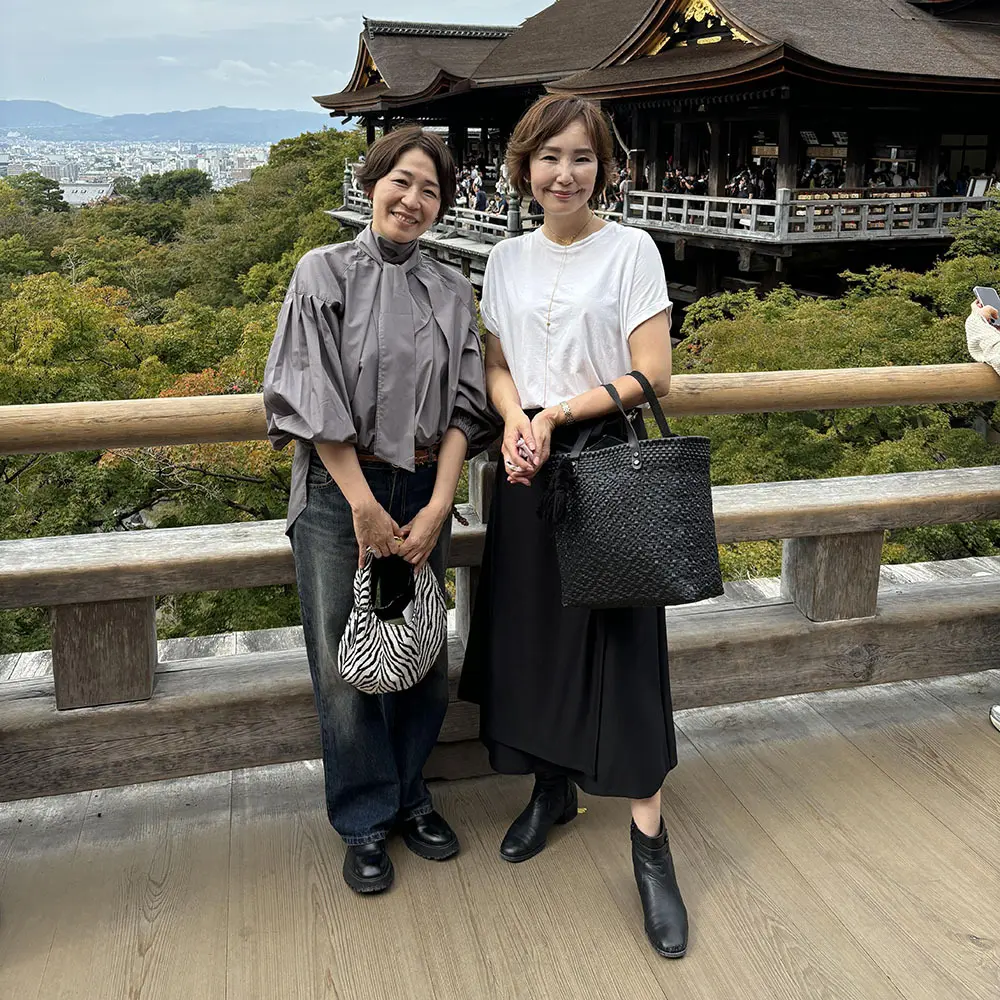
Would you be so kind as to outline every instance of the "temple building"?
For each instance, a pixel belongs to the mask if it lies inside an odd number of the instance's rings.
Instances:
[[[559,0],[516,27],[365,21],[354,73],[345,91],[315,99],[334,114],[359,118],[373,132],[405,119],[445,128],[458,160],[497,163],[514,124],[532,100],[544,92],[581,95],[600,103],[613,121],[625,195],[616,208],[625,223],[646,227],[676,261],[692,265],[691,282],[701,294],[719,286],[723,274],[770,281],[840,270],[846,261],[930,259],[947,244],[949,221],[982,201],[990,182],[1000,171],[1000,5],[988,0],[844,0],[791,4],[782,0]]]

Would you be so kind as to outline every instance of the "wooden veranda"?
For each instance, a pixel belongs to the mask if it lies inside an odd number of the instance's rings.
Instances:
[[[385,897],[357,898],[340,880],[342,849],[325,820],[320,763],[303,762],[0,804],[0,996],[23,1000],[302,1000],[485,1000],[495,998],[757,1000],[994,1000],[1000,991],[1000,736],[986,720],[1000,689],[1000,670],[977,674],[678,713],[680,763],[665,786],[664,808],[680,879],[692,916],[692,947],[683,961],[662,961],[647,947],[629,865],[626,803],[581,796],[586,813],[552,836],[548,850],[523,866],[500,860],[497,842],[528,791],[527,779],[478,778],[436,784],[435,799],[461,832],[463,851],[453,863],[423,862],[394,842],[397,884]]]

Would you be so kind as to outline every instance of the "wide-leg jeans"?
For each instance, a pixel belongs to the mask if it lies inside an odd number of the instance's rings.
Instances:
[[[396,822],[431,812],[431,798],[421,773],[437,740],[448,704],[448,665],[447,642],[427,677],[412,689],[386,695],[364,694],[342,680],[337,667],[338,648],[353,604],[353,580],[359,558],[351,507],[315,452],[308,472],[307,507],[295,520],[290,531],[307,653],[321,730],[327,810],[330,823],[348,845],[384,840]],[[380,463],[362,463],[363,472],[374,495],[400,526],[407,524],[431,500],[437,464],[418,467],[413,473]],[[443,586],[451,530],[449,519],[428,562]]]

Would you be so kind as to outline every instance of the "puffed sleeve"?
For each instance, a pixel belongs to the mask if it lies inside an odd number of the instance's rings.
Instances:
[[[993,326],[973,311],[967,318],[965,326],[967,335],[967,343],[969,351],[974,360],[990,364],[1000,374],[1000,330]]]
[[[294,279],[278,317],[276,333],[269,354],[264,376],[263,395],[270,441],[275,449],[283,448],[292,439],[314,442],[341,443],[356,443],[357,438],[340,353],[341,323],[337,303],[310,293]]]
[[[501,434],[503,424],[487,398],[478,322],[476,315],[475,302],[470,286],[471,318],[463,343],[456,397],[449,425],[463,431],[469,443],[468,452],[469,458],[486,448]]]

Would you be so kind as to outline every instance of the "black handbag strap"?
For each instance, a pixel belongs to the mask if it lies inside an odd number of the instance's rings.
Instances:
[[[643,373],[637,370],[627,373],[636,379],[642,388],[648,403],[653,414],[662,437],[669,437],[676,436],[669,426],[658,399],[651,385]]]

